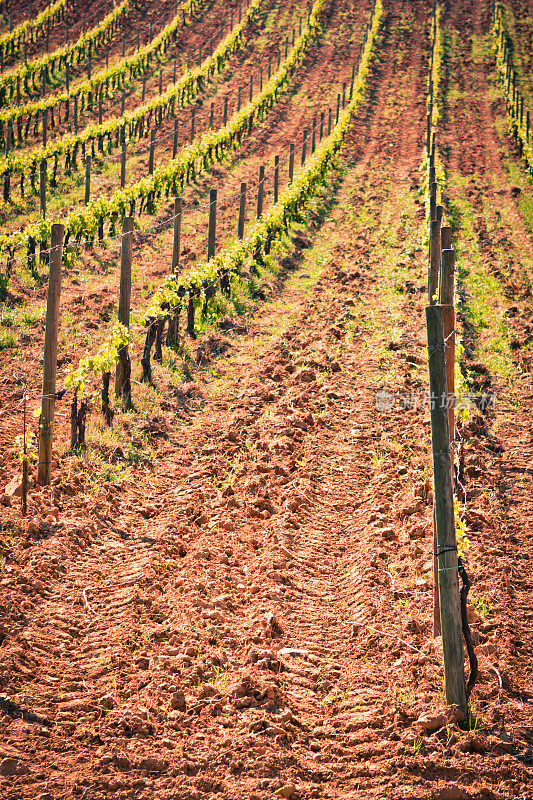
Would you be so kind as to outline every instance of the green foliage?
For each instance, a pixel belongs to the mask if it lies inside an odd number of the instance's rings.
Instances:
[[[119,18],[127,13],[129,0],[123,0],[99,24],[81,36],[74,44],[62,46],[51,53],[47,53],[30,61],[25,62],[15,69],[3,74],[0,79],[0,106],[14,99],[14,90],[19,78],[21,88],[29,96],[35,89],[35,77],[40,76],[43,70],[47,74],[67,65],[81,64],[97,46],[98,41]]]
[[[310,17],[309,26],[298,39],[291,53],[257,96],[240,111],[234,114],[226,126],[216,131],[209,131],[199,140],[182,149],[179,155],[166,166],[156,169],[154,174],[113,193],[109,199],[101,197],[94,200],[87,206],[69,216],[64,224],[68,233],[78,241],[84,236],[91,241],[96,236],[100,219],[109,219],[113,230],[118,219],[124,217],[132,204],[138,200],[146,202],[149,197],[154,207],[162,195],[173,196],[178,192],[177,184],[207,167],[216,159],[222,159],[224,152],[240,143],[249,132],[254,121],[262,119],[274,104],[281,89],[289,83],[290,75],[301,61],[320,30],[318,16],[325,0],[316,0]],[[202,81],[215,66],[218,58],[223,58],[241,37],[245,22],[244,18],[240,26],[236,26],[211,57],[207,59],[200,68],[186,74],[167,94],[177,91],[176,87],[181,86],[183,90],[194,85],[201,86]],[[28,238],[32,236],[37,240],[50,239],[51,221],[41,219],[27,226],[25,230],[14,234],[0,235],[0,250],[11,250],[27,245]],[[251,19],[264,0],[252,0],[246,16]],[[123,120],[112,120],[105,125],[117,126]],[[11,168],[16,169],[17,160],[13,160]],[[165,95],[152,102],[160,103]]]
[[[14,28],[13,31],[6,33],[0,37],[0,47],[6,52],[8,47],[15,47],[20,50],[23,41],[29,33],[28,39],[33,42],[33,34],[44,30],[44,26],[49,20],[53,21],[55,15],[59,13],[67,4],[67,0],[56,0],[58,1],[49,5],[34,19],[26,19]]]
[[[303,208],[324,182],[327,171],[332,165],[351,122],[351,118],[362,100],[371,52],[382,12],[382,2],[378,0],[366,47],[361,60],[359,72],[355,81],[353,95],[330,136],[323,140],[287,189],[282,193],[277,202],[258,220],[251,226],[243,239],[233,241],[211,260],[198,265],[195,270],[184,276],[169,276],[155,295],[152,305],[144,314],[144,322],[162,315],[162,311],[181,309],[186,297],[192,299],[196,308],[206,300],[205,291],[226,276],[238,276],[247,261],[263,258],[264,247],[268,250],[275,239],[287,231],[290,223],[299,219]],[[311,15],[311,23],[318,15],[324,0],[317,0]],[[273,81],[277,80],[278,72],[267,85],[265,92]]]
[[[498,34],[498,21],[507,41],[507,52],[511,67],[520,77],[520,71],[514,61],[513,55],[516,50],[516,44],[511,34],[507,18],[508,10],[504,3],[498,2],[495,7],[492,30],[496,52],[496,65],[502,88],[507,101],[509,135],[520,142],[522,155],[529,170],[533,173],[533,148],[527,136],[525,113],[521,124],[520,115],[515,116],[512,99],[512,90],[507,94],[507,68],[503,50],[501,46],[501,40]]]
[[[87,356],[81,359],[77,369],[70,371],[65,380],[65,386],[72,389],[77,393],[82,394],[86,392],[87,384],[92,376],[112,371],[116,366],[118,359],[118,353],[120,348],[128,345],[130,340],[130,331],[118,321],[113,327],[109,339],[93,356]]]

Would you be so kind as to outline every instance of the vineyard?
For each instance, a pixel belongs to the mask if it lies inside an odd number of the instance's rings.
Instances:
[[[390,800],[533,800],[533,379],[533,0],[147,0],[3,0],[0,10],[0,795],[8,800],[268,798],[386,798]]]

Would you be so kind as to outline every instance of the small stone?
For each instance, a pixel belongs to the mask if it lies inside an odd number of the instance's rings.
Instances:
[[[22,479],[18,476],[14,476],[4,489],[4,495],[10,498],[16,496],[20,497],[22,494]]]
[[[116,765],[118,769],[125,771],[129,771],[131,768],[131,762],[128,756],[124,755],[115,755],[114,760]]]
[[[48,792],[41,794],[37,796],[35,800],[54,800],[53,796]]]
[[[148,657],[144,656],[138,656],[134,661],[135,666],[139,669],[142,670],[148,670],[150,665],[150,661]]]
[[[340,365],[337,361],[333,361],[330,368],[332,373],[337,373],[341,371],[341,367]]]
[[[279,789],[277,793],[280,797],[287,798],[292,798],[296,791],[295,784],[289,783]]]
[[[161,759],[154,757],[146,757],[140,761],[139,766],[140,768],[150,772],[162,772],[166,771],[167,767],[167,762]]]
[[[219,695],[219,693],[215,687],[211,684],[207,683],[202,686],[200,692],[200,698],[207,698],[214,697]]]
[[[432,733],[446,725],[447,721],[444,714],[438,714],[434,715],[423,715],[416,721],[416,725],[419,730],[425,732]]]
[[[171,695],[170,704],[171,709],[174,710],[185,711],[186,707],[185,694],[181,691],[176,691]]]
[[[387,541],[394,540],[398,538],[398,533],[389,527],[382,528],[376,529],[375,534],[376,536],[380,536]]]
[[[12,777],[16,775],[20,763],[18,759],[12,758],[4,758],[0,763],[0,775],[3,777]]]

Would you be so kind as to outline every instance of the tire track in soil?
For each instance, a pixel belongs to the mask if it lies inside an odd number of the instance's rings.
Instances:
[[[431,614],[424,588],[413,594],[414,612],[407,625],[393,605],[386,570],[401,571],[397,588],[410,587],[410,557],[428,560],[431,536],[413,541],[416,529],[430,530],[431,510],[427,505],[401,524],[393,511],[406,499],[405,460],[419,481],[425,460],[421,453],[374,465],[373,448],[402,429],[427,454],[428,426],[419,413],[400,419],[374,413],[374,387],[381,385],[381,346],[393,339],[391,362],[396,368],[398,385],[421,387],[412,357],[423,363],[424,251],[414,247],[412,291],[402,298],[402,327],[381,300],[377,276],[385,232],[401,251],[413,232],[398,210],[406,193],[419,209],[416,232],[424,226],[416,176],[424,131],[424,94],[427,54],[427,3],[389,4],[381,61],[370,73],[375,109],[388,110],[388,125],[378,128],[379,147],[367,142],[373,114],[356,121],[344,151],[351,167],[338,191],[338,203],[322,231],[316,232],[315,246],[331,244],[324,272],[309,301],[290,289],[279,296],[294,308],[294,321],[256,357],[248,339],[235,344],[234,359],[220,366],[226,393],[210,400],[188,428],[168,432],[170,452],[148,484],[151,490],[106,486],[100,511],[123,535],[89,529],[80,508],[76,525],[42,543],[38,556],[30,553],[25,566],[28,625],[9,634],[0,647],[2,688],[58,721],[50,734],[18,721],[1,720],[2,749],[31,770],[8,781],[6,797],[32,797],[45,790],[59,796],[201,798],[208,796],[267,799],[278,789],[297,798],[419,798],[523,796],[525,775],[512,763],[450,748],[435,736],[425,741],[430,754],[412,755],[414,735],[409,722],[429,704],[425,695],[413,708],[391,698],[391,681],[404,688],[421,687],[434,702],[440,683],[439,657],[433,660],[425,633]],[[376,328],[350,328],[350,309],[378,309]],[[256,316],[254,335],[281,323],[270,307]],[[365,210],[371,219],[354,235],[353,221]],[[402,73],[394,57],[405,50],[408,68]],[[413,130],[401,137],[406,113],[412,114]],[[387,523],[400,531],[399,541],[387,540]],[[364,629],[369,624],[393,634],[391,639]],[[87,592],[90,610],[83,606],[82,589],[92,585],[101,587]],[[419,650],[400,649],[395,634]],[[335,226],[343,232],[337,242],[330,233]]]
[[[380,425],[372,410],[372,390],[354,380],[354,370],[377,361],[370,353],[362,357],[359,346],[344,355],[342,370],[331,372],[331,351],[345,327],[346,285],[353,281],[356,294],[372,296],[368,258],[381,233],[377,224],[366,232],[367,244],[348,244],[344,263],[361,267],[346,273],[332,263],[309,304],[299,300],[298,320],[274,346],[235,400],[209,404],[191,432],[176,433],[184,452],[165,466],[143,508],[149,522],[140,520],[134,504],[142,500],[141,490],[121,500],[120,491],[108,486],[114,525],[136,538],[129,540],[100,528],[97,536],[78,526],[76,532],[43,543],[38,568],[47,585],[26,629],[3,643],[2,684],[11,693],[17,690],[42,713],[54,717],[58,726],[44,742],[25,723],[11,722],[5,742],[14,755],[30,750],[34,769],[41,759],[60,774],[49,785],[56,795],[138,790],[140,797],[174,787],[175,797],[193,797],[218,785],[224,775],[223,796],[236,797],[252,785],[257,797],[267,797],[273,775],[298,782],[311,797],[378,796],[392,743],[375,742],[386,721],[375,712],[378,686],[356,674],[357,659],[373,650],[364,636],[354,641],[351,621],[340,618],[343,603],[354,607],[361,625],[369,619],[369,594],[377,589],[368,576],[367,554],[353,533],[367,524],[369,493],[360,512],[352,499],[368,481],[370,445]],[[211,512],[211,521],[229,531],[241,525],[250,551],[241,573],[249,602],[257,595],[262,601],[236,621],[237,634],[207,611],[207,636],[226,640],[217,662],[236,676],[233,703],[243,697],[251,711],[222,716],[230,735],[235,724],[238,740],[218,746],[211,738],[219,713],[200,720],[180,713],[162,723],[161,710],[169,701],[143,704],[143,688],[153,683],[139,659],[152,661],[159,648],[164,681],[157,689],[167,697],[173,683],[192,689],[191,660],[207,646],[186,623],[191,602],[202,608],[215,585],[241,592],[225,566],[242,555],[213,547],[213,533],[190,534],[186,516],[201,513],[202,495],[209,496],[217,460],[226,451],[244,461],[233,520],[225,501],[220,513]],[[406,47],[409,55],[408,95],[393,102],[395,113],[389,127],[376,131],[372,113],[355,126],[346,151],[369,153],[368,130],[379,132],[378,156],[366,177],[366,162],[357,172],[351,191],[356,205],[372,192],[378,208],[387,191],[383,177],[412,176],[419,157],[427,39],[422,35],[428,9],[421,2],[405,11],[398,3],[388,11],[381,62],[370,79],[378,113],[405,81],[391,63],[398,48]],[[149,734],[164,729],[179,745],[169,750],[173,780],[153,774],[171,769],[154,761],[132,782],[127,764],[141,766],[141,751],[158,752]],[[196,591],[158,570],[156,552],[164,561],[182,549],[197,556]],[[324,718],[326,698],[344,672],[352,677],[350,709]],[[313,417],[320,414],[323,394],[316,372],[328,374],[333,414],[315,435]],[[275,453],[275,470],[267,490],[261,452]],[[408,135],[398,135],[405,109],[416,110],[416,123]],[[281,521],[267,510],[275,503],[293,504],[297,506]],[[36,785],[30,776],[16,779],[18,796],[28,796]],[[233,443],[244,437],[255,442],[258,459]],[[311,652],[277,657],[276,640],[287,647]],[[370,509],[377,494],[387,495],[377,475],[370,493]],[[136,650],[136,669],[131,656],[132,636],[141,633],[141,649]],[[357,459],[346,428],[357,424]],[[200,662],[204,680],[215,662],[212,655]],[[416,31],[408,36],[398,25],[406,15]],[[112,664],[116,689],[103,693]],[[298,468],[294,458],[300,453],[315,469]],[[54,557],[66,575],[59,581],[53,576]],[[77,742],[64,753],[64,737],[71,733]],[[219,602],[226,616],[238,598]],[[177,646],[180,668],[168,670]],[[272,697],[282,711],[269,719]],[[190,780],[208,762],[207,776]],[[382,764],[365,764],[362,751]],[[244,764],[240,759],[241,741],[248,747]],[[341,576],[348,564],[352,569],[350,582]],[[194,758],[186,743],[194,732]],[[278,387],[273,401],[265,383]],[[275,403],[269,416],[265,416],[265,401]],[[325,512],[335,518],[334,530],[324,518]],[[214,454],[209,444],[215,435],[219,444]],[[340,463],[344,476],[331,478]],[[281,668],[282,687],[273,679]],[[367,184],[359,199],[357,183]],[[242,641],[249,643],[246,653],[238,649]],[[393,157],[388,146],[400,142]],[[176,603],[181,588],[185,604]],[[184,501],[190,491],[193,509]],[[373,532],[365,530],[367,545]]]
[[[531,713],[524,701],[531,691],[531,677],[524,668],[524,655],[533,648],[531,625],[531,578],[533,511],[530,499],[533,494],[533,433],[531,424],[533,400],[532,363],[530,351],[527,346],[533,332],[533,316],[531,312],[533,241],[501,157],[508,150],[511,163],[521,164],[514,143],[509,140],[505,150],[495,132],[495,118],[507,116],[502,100],[491,100],[493,61],[474,63],[471,58],[471,37],[487,34],[490,22],[486,5],[474,0],[470,4],[458,3],[448,7],[443,23],[444,29],[460,31],[456,48],[451,52],[448,70],[449,88],[457,85],[468,101],[461,103],[461,143],[457,141],[458,109],[449,107],[443,117],[441,147],[449,172],[470,180],[463,189],[458,184],[449,194],[469,201],[473,208],[474,235],[488,272],[499,281],[504,295],[504,316],[510,333],[518,375],[512,387],[505,376],[491,374],[480,361],[473,341],[467,351],[465,366],[474,377],[474,389],[497,392],[498,401],[495,411],[472,419],[464,432],[468,499],[466,520],[472,531],[475,591],[495,598],[494,621],[503,639],[491,650],[481,638],[480,649],[489,649],[492,662],[505,677],[499,707],[494,709],[494,717],[523,747],[531,747]],[[493,536],[497,547],[489,549],[485,541]],[[501,266],[500,252],[506,255],[505,269]],[[531,188],[526,185],[522,192],[531,193]]]
[[[353,26],[346,26],[346,17],[350,8],[350,2],[332,2],[326,26],[333,43],[321,41],[294,76],[299,91],[293,96],[303,107],[296,112],[291,102],[291,95],[279,101],[284,104],[273,125],[267,120],[252,134],[253,140],[240,156],[242,147],[229,165],[217,165],[191,187],[185,187],[184,203],[193,202],[205,196],[215,177],[220,195],[217,223],[217,246],[233,232],[235,221],[235,201],[224,201],[224,189],[232,195],[240,180],[247,181],[251,193],[257,182],[257,166],[247,163],[252,160],[265,159],[272,154],[282,150],[288,141],[296,138],[301,131],[301,120],[310,117],[305,105],[316,100],[323,87],[333,82],[337,89],[339,77],[348,78],[356,47],[351,50],[346,44],[361,39],[364,19],[369,11],[366,4],[359,5],[354,13]],[[70,284],[62,287],[62,313],[65,319],[69,314],[76,315],[78,328],[85,325],[91,336],[96,324],[102,329],[111,312],[115,309],[118,296],[118,275],[116,271],[109,276],[98,275],[98,283],[92,286],[88,297],[80,288],[78,277],[73,276]],[[141,242],[134,250],[134,263],[143,263],[143,281],[134,281],[132,288],[132,307],[139,307],[143,299],[143,287],[151,280],[159,280],[168,273],[168,258],[157,249],[152,250],[149,261],[142,255],[148,248]],[[198,256],[206,240],[206,219],[202,219],[190,230],[186,216],[183,223],[182,241],[193,257]],[[29,386],[39,386],[38,371],[42,355],[39,347],[26,347],[25,362],[18,377]],[[5,430],[5,450],[11,450],[12,432],[10,416],[0,419],[0,430]],[[172,251],[172,229],[160,238],[164,254]],[[242,76],[242,69],[234,65],[231,84],[236,87]],[[271,199],[272,186],[269,179],[265,193],[265,209]],[[115,263],[116,253],[112,250],[104,254],[105,263]],[[73,351],[60,356],[65,358],[65,366],[71,363],[77,358]],[[138,341],[132,354],[133,363],[138,362],[137,351],[143,343]],[[286,176],[286,163],[280,173],[280,186]],[[249,200],[248,209],[250,214],[254,203]],[[14,412],[20,423],[19,408]],[[195,267],[193,261],[183,268]],[[45,298],[44,287],[38,294]],[[98,347],[94,342],[91,351]]]

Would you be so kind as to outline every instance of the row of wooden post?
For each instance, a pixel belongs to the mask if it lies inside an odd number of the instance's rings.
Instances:
[[[43,374],[42,409],[39,430],[39,448],[38,481],[42,484],[50,482],[56,385],[57,349],[64,228],[63,224],[53,224],[49,257],[49,272]],[[118,321],[128,329],[130,321],[132,248],[134,217],[124,217],[121,240],[121,264]],[[119,349],[115,380],[115,394],[122,398],[126,408],[131,406],[131,365],[127,346]],[[180,266],[182,213],[183,205],[182,198],[177,197],[174,202],[172,269],[174,275],[179,274]],[[211,260],[216,253],[217,189],[212,188],[209,194],[209,206],[207,248],[207,261]],[[237,234],[241,240],[244,236],[247,193],[247,184],[243,181],[240,186]],[[259,166],[256,212],[256,218],[260,219],[263,213],[265,186],[265,166]],[[273,180],[274,202],[278,201],[280,158],[275,155]],[[295,147],[293,142],[289,147],[289,184],[293,182]],[[301,163],[305,162],[308,130],[303,132]],[[86,201],[88,202],[90,174],[90,157],[87,161]]]
[[[455,273],[455,252],[452,246],[452,229],[443,225],[443,207],[438,204],[437,185],[435,172],[436,152],[436,138],[432,124],[434,95],[432,78],[434,48],[431,57],[429,85],[429,110],[427,123],[426,142],[429,161],[430,221],[428,268],[428,306],[426,310],[433,466],[434,476],[434,636],[442,634],[446,700],[448,704],[456,704],[463,712],[467,711],[459,588],[458,557],[455,523],[453,485],[453,445],[455,426],[455,403],[454,382],[455,360],[455,316],[454,295]],[[436,32],[436,5],[434,4],[434,41]]]
[[[498,48],[501,52],[505,70],[505,92],[507,111],[516,122],[515,132],[521,156],[523,155],[524,141],[518,131],[525,129],[525,144],[531,146],[531,125],[530,110],[525,107],[525,101],[517,84],[517,74],[513,64],[512,51],[512,45],[507,36],[501,19],[501,7],[499,3],[493,3],[492,12],[498,21],[497,38]],[[533,175],[533,162],[528,155],[527,160],[531,175]]]

